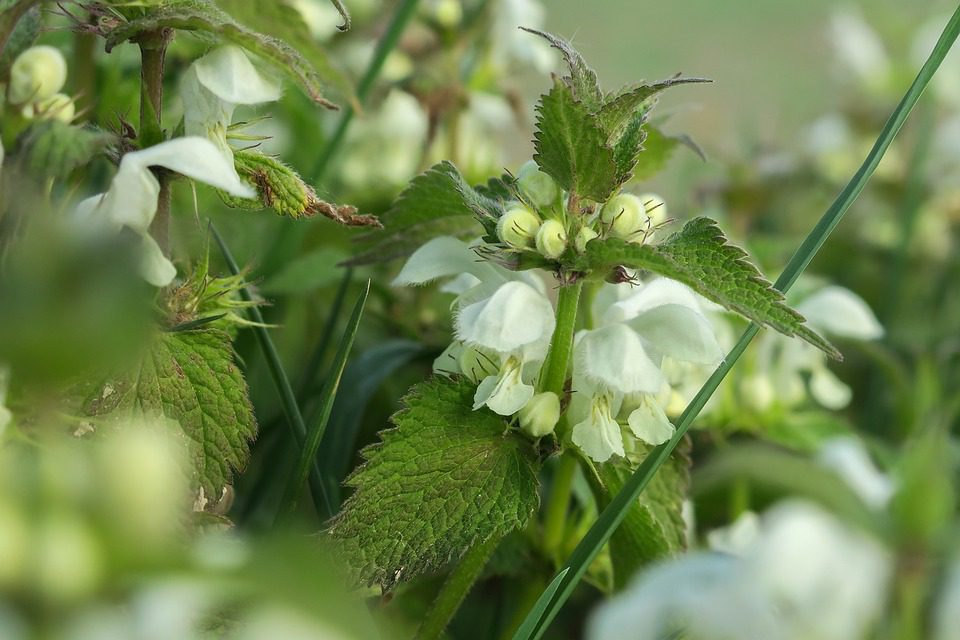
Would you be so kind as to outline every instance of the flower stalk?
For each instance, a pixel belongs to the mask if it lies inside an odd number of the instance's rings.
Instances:
[[[142,148],[159,144],[163,139],[161,120],[162,114],[163,82],[166,52],[173,33],[167,28],[143,34],[138,40],[141,53],[140,143]],[[157,175],[160,186],[157,211],[150,228],[150,232],[166,257],[170,252],[169,239],[171,192],[169,176],[160,171]]]

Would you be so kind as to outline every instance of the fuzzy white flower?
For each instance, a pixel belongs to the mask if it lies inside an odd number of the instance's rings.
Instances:
[[[779,504],[764,516],[757,531],[756,523],[745,520],[745,534],[735,545],[734,554],[693,553],[643,572],[624,593],[600,608],[589,621],[588,640],[658,640],[674,633],[699,640],[762,639],[767,640],[846,640],[865,637],[883,608],[893,564],[887,551],[876,542],[811,503],[795,501]]]
[[[626,422],[634,436],[650,444],[660,444],[670,439],[675,430],[654,396],[661,391],[666,382],[661,370],[665,356],[678,361],[715,365],[723,354],[697,296],[685,286],[667,279],[658,279],[638,288],[609,287],[593,312],[601,318],[599,328],[578,333],[575,349],[574,370],[574,395],[570,413],[574,424],[572,440],[596,461],[602,462],[614,455],[623,455],[623,446],[606,417],[609,407],[616,407],[613,416],[627,408]]]
[[[553,307],[545,292],[543,283],[531,274],[514,272],[480,259],[471,246],[455,238],[439,237],[428,242],[411,256],[393,282],[395,286],[419,285],[443,278],[452,279],[445,288],[456,295],[455,329],[457,341],[441,355],[434,367],[438,370],[464,374],[479,381],[474,408],[486,406],[500,415],[513,415],[529,402],[536,392],[533,384],[540,364],[545,358],[556,322]],[[464,354],[470,362],[463,364]],[[470,349],[465,354],[464,345]]]
[[[233,152],[227,140],[229,127],[232,123],[234,112],[238,105],[251,105],[276,101],[281,97],[281,85],[277,80],[260,73],[240,47],[229,45],[217,47],[193,63],[185,73],[181,82],[181,95],[184,106],[184,127],[187,135],[205,137],[212,141],[232,163]]]
[[[877,469],[860,440],[850,435],[829,440],[823,445],[818,453],[818,461],[838,474],[859,496],[869,506],[880,511],[886,507],[897,489],[891,478]]]
[[[849,10],[836,11],[831,21],[832,40],[841,62],[851,71],[870,89],[884,89],[890,77],[891,66],[885,46],[878,35],[859,13]]]
[[[250,198],[255,195],[254,191],[240,180],[232,163],[227,161],[214,144],[205,138],[185,137],[175,139],[138,151],[125,154],[107,192],[87,199],[77,206],[75,220],[86,232],[99,230],[117,234],[124,226],[138,233],[143,238],[141,273],[150,284],[160,287],[170,284],[176,275],[176,269],[149,234],[149,228],[157,211],[160,185],[150,168],[161,167],[220,189],[238,197]]]

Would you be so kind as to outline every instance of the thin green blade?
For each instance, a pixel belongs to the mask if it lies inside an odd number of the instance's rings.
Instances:
[[[551,595],[546,590],[516,634],[514,640],[540,639],[571,594],[593,560],[625,517],[629,507],[637,498],[663,463],[667,460],[707,402],[759,331],[759,326],[752,323],[718,369],[710,377],[680,417],[675,435],[671,441],[655,448],[602,513],[569,558],[565,566],[551,584],[559,583]],[[960,33],[960,6],[948,23],[928,59],[888,121],[863,164],[795,253],[774,286],[784,293],[796,282],[861,192]]]

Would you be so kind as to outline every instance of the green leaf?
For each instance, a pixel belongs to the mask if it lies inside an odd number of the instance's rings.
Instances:
[[[675,435],[670,441],[653,449],[583,538],[560,571],[549,589],[544,592],[528,615],[519,631],[514,636],[514,640],[528,640],[542,637],[589,567],[624,518],[632,502],[640,495],[685,436],[691,425],[759,331],[759,325],[753,322],[744,333],[717,370],[713,373],[679,418]],[[801,245],[775,284],[777,291],[786,292],[793,286],[866,185],[960,33],[960,7],[952,16],[923,67],[886,123],[865,161]]]
[[[646,156],[644,145],[648,137],[649,130],[644,126],[646,115],[639,112],[631,121],[614,147],[614,158],[618,182],[623,183],[631,179],[635,174],[635,169],[638,165],[641,155]]]
[[[133,414],[167,418],[178,422],[190,443],[196,482],[210,498],[217,499],[235,473],[243,470],[249,458],[249,442],[256,436],[256,424],[245,381],[234,362],[234,355],[228,335],[218,329],[159,334],[138,365],[117,379],[112,379],[101,385],[86,406],[87,415],[105,417],[121,421]]]
[[[12,28],[5,46],[0,42],[0,74],[4,73],[21,52],[32,46],[38,37],[43,25],[43,21],[40,7],[35,6],[26,10],[13,25],[7,25],[0,21],[0,33],[5,28]],[[9,13],[11,22],[17,18],[14,5],[19,4],[11,0],[0,2],[0,13]],[[16,11],[22,11],[22,7]]]
[[[664,168],[676,149],[683,142],[679,138],[667,136],[657,128],[648,124],[643,127],[646,134],[642,150],[636,157],[636,163],[632,168],[632,180],[638,180],[647,179],[658,173]]]
[[[603,105],[603,96],[595,71],[588,66],[583,58],[568,42],[549,33],[529,28],[521,27],[521,29],[544,38],[555,48],[561,52],[568,67],[570,74],[563,78],[565,84],[570,88],[575,99],[585,105],[588,110],[592,112],[597,110]]]
[[[707,79],[676,76],[672,78],[654,83],[625,88],[604,103],[597,114],[600,126],[608,134],[610,143],[615,145],[636,115],[646,113],[652,105],[652,99],[667,89],[682,84],[705,83],[712,82]]]
[[[391,589],[397,582],[440,569],[462,556],[467,549],[523,527],[538,507],[537,458],[530,443],[509,430],[503,419],[488,411],[472,411],[475,384],[438,377],[417,385],[404,401],[405,407],[392,418],[397,428],[383,432],[382,443],[364,450],[365,463],[347,481],[355,490],[329,530],[362,581]]]
[[[595,240],[587,244],[586,250],[575,265],[575,269],[586,272],[612,273],[618,266],[647,270],[683,283],[710,300],[759,324],[776,330],[785,335],[799,337],[837,359],[841,358],[840,353],[828,342],[806,326],[803,316],[785,304],[783,294],[776,290],[749,261],[747,255],[742,249],[728,243],[715,221],[702,217],[691,221],[661,244],[636,244],[617,239]]]
[[[585,104],[576,100],[569,86],[557,80],[550,92],[542,96],[537,106],[537,129],[534,142],[536,151],[534,158],[541,169],[556,180],[563,189],[598,202],[604,202],[619,184],[613,149],[607,145],[607,136],[597,125],[594,117]]]
[[[383,230],[362,236],[358,241],[360,253],[346,263],[353,265],[374,263],[408,255],[418,248],[427,240],[440,235],[475,236],[479,232],[477,218],[492,218],[498,216],[501,209],[499,202],[482,195],[468,185],[455,166],[444,160],[413,179],[382,218]]]
[[[336,109],[335,105],[324,98],[322,88],[325,77],[298,50],[283,40],[257,32],[243,25],[208,0],[169,0],[163,4],[149,5],[143,8],[143,14],[106,30],[103,34],[107,41],[106,47],[108,52],[117,45],[128,40],[134,39],[142,33],[168,29],[209,33],[223,40],[240,46],[272,63],[303,87],[312,100],[326,107]]]
[[[614,574],[614,582],[617,590],[623,589],[639,568],[652,562],[686,550],[686,526],[682,513],[683,504],[689,488],[691,463],[689,440],[684,450],[674,454],[651,482],[647,489],[631,506],[622,524],[613,535],[610,542],[610,551]],[[598,466],[598,471],[611,497],[619,492],[632,474],[632,469],[625,464],[607,463]]]
[[[34,124],[23,135],[20,141],[25,170],[39,177],[64,178],[77,168],[86,165],[117,141],[116,135],[89,127],[73,126],[57,120],[49,120]]]
[[[322,215],[347,226],[380,226],[375,216],[358,215],[354,206],[332,204],[320,199],[313,188],[306,184],[294,170],[275,158],[255,151],[245,150],[234,153],[235,166],[239,175],[252,184],[257,191],[258,199],[254,200],[232,197],[226,194],[220,194],[224,201],[229,205],[241,208],[271,208],[279,215],[296,219]]]
[[[346,97],[353,99],[353,87],[344,73],[332,63],[325,49],[313,36],[301,13],[290,0],[215,0],[216,4],[238,22],[262,34],[276,38],[290,45],[306,59],[317,71],[322,78]],[[346,26],[349,26],[349,15],[341,11]]]

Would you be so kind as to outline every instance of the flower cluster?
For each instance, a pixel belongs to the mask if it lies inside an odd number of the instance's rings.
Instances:
[[[510,270],[497,263],[503,256],[518,257],[528,254],[541,262],[555,260],[571,251],[582,252],[589,241],[613,236],[637,243],[645,243],[665,220],[664,203],[655,196],[615,195],[594,213],[573,215],[569,210],[577,204],[532,162],[522,166],[515,183],[517,199],[506,205],[496,225],[497,242],[465,242],[447,236],[433,239],[412,255],[393,283],[399,286],[424,284],[439,279],[448,279],[442,290],[455,294],[455,341],[436,361],[435,370],[467,377],[477,383],[474,409],[487,408],[502,416],[515,416],[524,432],[537,439],[554,431],[564,408],[572,442],[598,463],[627,454],[634,439],[653,445],[668,441],[675,431],[661,404],[671,391],[662,369],[666,360],[715,366],[724,355],[703,310],[710,304],[682,284],[663,278],[642,282],[636,275],[621,283],[589,283],[594,302],[587,310],[586,328],[575,334],[570,396],[561,398],[555,390],[544,389],[543,370],[557,322],[548,284],[554,278],[546,269]]]
[[[16,59],[10,69],[10,77],[6,93],[6,102],[18,109],[20,116],[28,120],[39,119],[54,119],[66,122],[72,121],[76,114],[75,103],[71,97],[61,92],[66,83],[68,70],[66,61],[58,49],[47,45],[38,45],[23,51]]]

